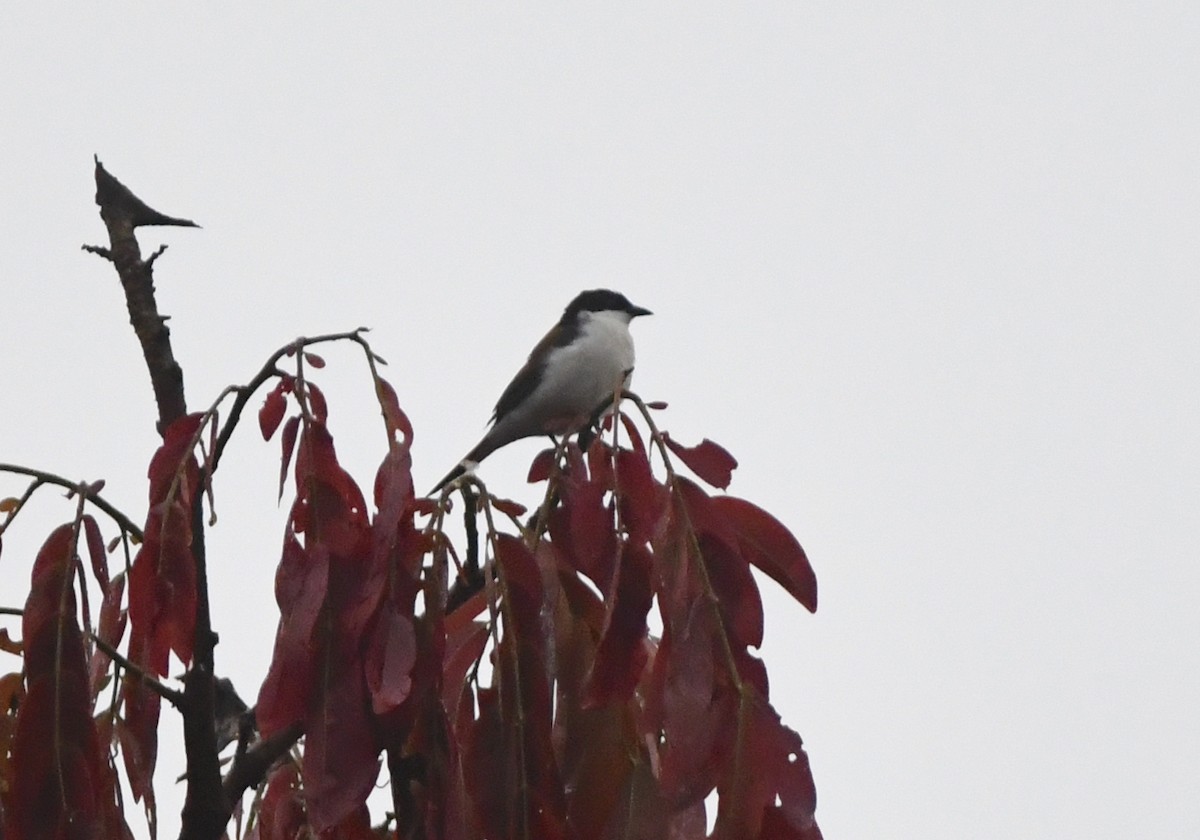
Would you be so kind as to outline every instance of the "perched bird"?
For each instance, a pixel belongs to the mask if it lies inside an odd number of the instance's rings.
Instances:
[[[503,392],[493,411],[491,428],[459,464],[436,485],[431,494],[475,466],[495,450],[516,440],[537,435],[567,435],[582,430],[596,410],[620,387],[627,387],[634,367],[634,349],[629,327],[632,318],[651,314],[649,310],[633,305],[624,295],[607,289],[583,291],[567,306],[557,324],[537,343],[525,364]]]

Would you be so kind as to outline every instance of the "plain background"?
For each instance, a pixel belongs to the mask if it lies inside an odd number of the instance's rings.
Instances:
[[[1200,649],[1198,323],[1200,312],[1200,8],[1193,3],[916,2],[525,6],[292,5],[181,10],[122,3],[7,8],[0,29],[0,394],[0,458],[106,484],[105,495],[137,519],[144,515],[145,468],[156,441],[149,384],[112,269],[78,247],[105,239],[92,199],[92,153],[157,209],[199,220],[203,231],[144,230],[144,251],[169,242],[156,277],[193,408],[206,407],[225,385],[248,380],[271,351],[296,336],[367,326],[416,429],[416,481],[429,486],[479,437],[492,404],[531,346],[580,288],[615,287],[657,314],[636,323],[639,394],[672,404],[662,421],[681,442],[713,437],[741,459],[731,492],[760,502],[796,531],[819,573],[822,606],[813,617],[765,582],[772,700],[809,748],[827,838],[1200,837]],[[273,501],[278,452],[248,422],[230,449],[216,488],[219,523],[209,537],[219,666],[252,698],[269,656],[277,614],[271,590],[284,513]],[[326,352],[332,428],[345,464],[367,485],[384,445],[360,356],[349,349]],[[0,565],[0,605],[20,606],[36,546],[73,508],[46,490],[6,537]],[[177,832],[183,763],[178,723],[165,711],[159,774],[162,837]],[[530,501],[522,475],[538,441],[499,452],[481,471],[494,489]],[[20,494],[25,483],[0,475],[0,496]]]

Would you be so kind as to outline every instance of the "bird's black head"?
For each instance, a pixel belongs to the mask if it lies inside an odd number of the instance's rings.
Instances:
[[[626,313],[630,318],[652,314],[650,310],[634,305],[623,294],[605,289],[596,289],[582,292],[566,307],[561,320],[562,324],[573,320],[582,312],[601,312],[610,311]]]

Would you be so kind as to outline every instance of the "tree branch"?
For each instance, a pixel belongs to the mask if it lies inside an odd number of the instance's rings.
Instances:
[[[223,792],[231,814],[234,805],[246,790],[259,784],[273,765],[290,750],[304,733],[301,724],[295,724],[290,727],[261,740],[252,747],[236,757],[232,766],[223,783]]]
[[[144,538],[141,529],[124,514],[100,496],[98,492],[78,482],[73,482],[54,474],[13,464],[0,463],[0,471],[32,477],[35,481],[21,499],[18,507],[11,511],[4,523],[0,525],[1,534],[37,487],[43,484],[50,484],[60,486],[71,491],[83,493],[84,498],[106,514],[124,530],[140,541]]]
[[[160,435],[187,412],[182,369],[174,357],[165,317],[158,312],[153,279],[153,264],[162,248],[143,261],[135,233],[137,226],[166,225],[197,227],[193,221],[168,216],[152,209],[104,169],[97,157],[95,161],[96,201],[109,234],[110,246],[107,250],[86,247],[110,260],[116,269],[124,290],[130,321],[140,342],[156,399]],[[192,556],[195,567],[197,591],[193,661],[184,679],[182,714],[187,765],[188,787],[182,815],[181,839],[217,840],[222,834],[229,815],[222,789],[215,731],[215,696],[214,649],[217,639],[212,630],[208,598],[204,531],[203,492],[197,493],[192,512]]]
[[[130,320],[141,345],[151,378],[159,414],[159,432],[186,413],[182,370],[174,358],[165,317],[159,314],[155,296],[152,267],[156,254],[149,260],[143,260],[134,231],[138,226],[153,225],[198,226],[192,221],[167,216],[149,207],[104,169],[97,156],[95,160],[96,201],[109,234],[110,244],[108,250],[84,245],[85,250],[97,253],[113,262],[124,289]]]
[[[177,709],[181,709],[185,701],[183,693],[167,686],[162,683],[135,663],[129,660],[118,651],[94,633],[88,633],[90,637],[100,650],[121,667],[138,678],[143,683]]]

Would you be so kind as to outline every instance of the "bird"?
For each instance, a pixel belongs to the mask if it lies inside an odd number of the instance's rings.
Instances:
[[[538,435],[569,435],[584,428],[598,408],[620,388],[628,387],[636,359],[629,325],[634,318],[652,314],[650,310],[633,304],[622,294],[605,288],[582,291],[565,308],[559,320],[537,344],[522,367],[502,393],[493,411],[489,430],[470,452],[433,488],[431,496],[498,449],[514,441]]]

